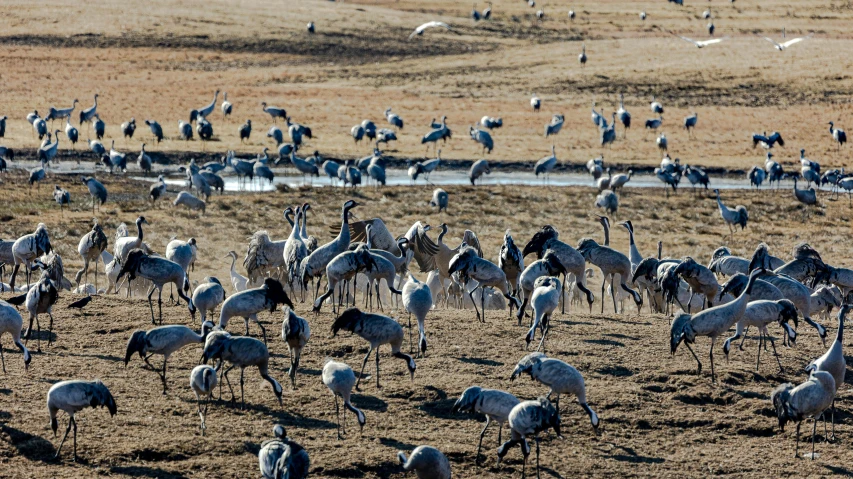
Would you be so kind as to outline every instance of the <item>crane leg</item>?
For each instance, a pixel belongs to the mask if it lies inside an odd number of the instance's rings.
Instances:
[[[481,304],[482,318],[482,322],[485,323],[485,304],[484,306],[485,300],[485,286],[481,286]]]
[[[376,382],[377,390],[381,388],[379,381],[379,349],[378,346],[375,350],[375,354],[376,374]]]
[[[477,308],[476,303],[476,302],[473,297],[473,290],[471,291],[469,291],[469,296],[475,309],[475,311],[477,315],[477,319],[482,322],[480,318],[480,314]]]
[[[73,422],[72,416],[69,416],[68,426],[67,427],[64,435],[58,447],[55,456],[54,454],[54,459],[58,458],[61,452],[61,450],[68,435],[72,427],[72,420]]]
[[[367,362],[373,349],[372,345],[368,351],[363,361],[363,362],[359,376],[356,383],[355,389],[360,392],[359,385],[360,381],[363,376],[363,373]]]
[[[602,282],[601,293],[601,299],[602,297],[601,304],[601,314],[604,314],[604,302],[605,294],[606,282],[606,278],[604,278]],[[615,300],[614,302],[614,312],[615,310]]]
[[[475,464],[479,466],[479,461],[481,449],[483,438],[490,424],[491,420],[489,416],[486,416],[487,419],[486,423],[479,436],[479,439],[477,453],[475,457]]]
[[[715,370],[714,363],[713,354],[713,350],[715,343],[715,338],[712,338],[711,342],[711,346],[709,354],[710,362],[711,362],[712,382],[716,382]]]

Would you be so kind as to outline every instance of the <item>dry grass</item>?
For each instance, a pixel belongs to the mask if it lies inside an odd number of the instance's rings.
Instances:
[[[457,477],[504,477],[521,473],[518,451],[512,452],[503,468],[494,468],[495,431],[486,437],[487,466],[475,468],[473,455],[480,424],[449,410],[462,389],[473,384],[506,389],[526,399],[545,393],[545,389],[527,380],[509,384],[509,372],[523,353],[523,329],[497,311],[489,312],[487,325],[475,322],[472,311],[435,310],[427,321],[430,349],[411,384],[404,366],[382,351],[382,390],[368,381],[353,401],[368,414],[364,435],[336,440],[331,399],[318,378],[324,357],[335,357],[357,367],[367,349],[361,339],[345,334],[330,338],[331,314],[310,315],[307,304],[297,304],[297,311],[310,321],[313,332],[295,392],[285,385],[284,408],[279,408],[268,386],[248,370],[246,388],[247,410],[241,411],[226,402],[212,405],[206,437],[200,436],[187,375],[198,359],[199,347],[188,348],[169,360],[170,394],[161,397],[157,379],[135,357],[126,369],[120,364],[127,338],[134,329],[150,327],[145,300],[100,296],[79,315],[63,307],[75,298],[66,292],[55,310],[54,345],[35,355],[29,373],[23,374],[20,354],[5,341],[8,373],[0,393],[0,460],[6,477],[90,477],[98,475],[165,477],[255,477],[257,447],[277,421],[311,452],[313,477],[400,477],[394,452],[428,442],[448,454]],[[580,368],[586,379],[590,405],[603,417],[601,432],[594,434],[580,408],[569,400],[563,402],[564,441],[549,439],[542,444],[545,475],[568,475],[580,470],[591,476],[635,475],[680,477],[725,474],[753,477],[784,474],[796,467],[801,475],[848,473],[843,465],[853,459],[844,439],[850,435],[847,392],[841,393],[839,443],[817,445],[822,457],[815,463],[792,460],[792,435],[778,433],[768,400],[769,391],[780,382],[803,380],[802,367],[824,350],[813,330],[803,328],[796,349],[779,349],[787,374],[779,374],[768,352],[758,373],[754,372],[754,338],[743,352],[734,350],[728,365],[718,356],[719,385],[695,374],[695,365],[686,351],[669,358],[667,319],[657,316],[614,315],[608,306],[605,316],[578,311],[556,316],[548,352]],[[381,215],[398,235],[416,220],[448,224],[453,245],[466,227],[478,232],[488,257],[495,257],[504,229],[511,228],[518,243],[524,243],[543,223],[553,224],[570,244],[585,236],[602,237],[590,206],[595,192],[585,188],[450,188],[451,214],[437,216],[425,204],[430,192],[417,188],[391,188],[380,191],[303,190],[263,195],[215,196],[203,218],[170,208],[150,209],[144,203],[145,185],[110,177],[106,186],[125,195],[120,203],[108,202],[99,216],[110,234],[117,223],[144,214],[151,223],[145,238],[160,251],[171,236],[197,237],[201,248],[194,279],[211,273],[227,280],[227,266],[222,257],[228,249],[245,250],[245,237],[258,228],[270,228],[275,239],[287,235],[280,216],[283,205],[311,202],[316,213],[309,221],[309,232],[328,241],[325,225],[337,222],[339,205],[354,195],[363,205],[356,211],[363,219]],[[777,193],[728,192],[726,202],[748,206],[752,223],[730,243],[713,201],[706,193],[695,197],[683,193],[667,199],[652,191],[629,191],[617,219],[633,219],[640,251],[649,254],[662,239],[666,256],[693,255],[705,263],[714,247],[728,243],[737,254],[748,254],[760,240],[784,257],[798,241],[810,240],[831,264],[850,264],[853,256],[845,245],[850,212],[845,201],[824,201],[826,206],[811,213],[807,233],[800,222],[805,214],[787,191]],[[100,378],[113,390],[120,413],[111,420],[103,410],[82,412],[79,419],[81,464],[49,461],[54,450],[43,399],[52,382],[72,377]],[[74,207],[61,216],[44,192],[31,195],[22,185],[9,190],[11,207],[0,225],[1,237],[14,237],[30,230],[38,220],[46,223],[69,271],[80,266],[73,248],[92,220],[81,187],[73,186]],[[288,358],[284,344],[275,336],[282,314],[263,315],[270,337],[273,376],[284,381]],[[166,306],[166,323],[190,324],[184,307]],[[625,251],[628,237],[617,227],[611,241]],[[706,358],[707,340],[698,339],[699,355]],[[391,314],[405,322],[405,315],[395,310]],[[763,461],[742,461],[756,455]],[[238,321],[230,329],[243,331]]]

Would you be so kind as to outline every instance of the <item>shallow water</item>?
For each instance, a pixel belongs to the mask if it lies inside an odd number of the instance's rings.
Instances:
[[[484,175],[476,184],[481,185],[522,185],[583,186],[594,187],[596,183],[590,175],[581,173],[557,173],[550,175],[546,183],[542,176],[537,178],[532,172],[508,171],[494,171],[489,175]],[[261,184],[257,180],[252,184],[241,187],[236,176],[223,176],[226,191],[270,191],[275,189],[277,184],[285,184],[294,188],[306,185],[318,187],[339,186],[340,182],[334,182],[326,176],[307,178],[300,176],[283,175],[284,170],[278,169],[272,184],[265,180]],[[471,185],[465,170],[440,170],[432,173],[427,181],[421,176],[415,184],[420,185],[428,184],[433,186],[454,185]],[[748,189],[750,185],[748,179],[720,178],[712,178],[709,189]],[[631,188],[663,188],[663,183],[653,175],[634,175],[626,187]],[[406,170],[389,168],[386,172],[386,186],[402,186],[412,184]],[[186,179],[176,177],[166,178],[166,184],[180,186],[186,185]],[[685,178],[681,184],[681,188],[691,188],[689,183]],[[363,187],[373,187],[367,185],[367,175],[362,175]],[[155,177],[133,177],[137,179],[155,181]]]

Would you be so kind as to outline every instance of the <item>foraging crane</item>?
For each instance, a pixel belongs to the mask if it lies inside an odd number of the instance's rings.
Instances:
[[[152,298],[155,288],[158,292],[158,300],[159,320],[162,325],[162,289],[167,282],[175,285],[179,297],[187,302],[189,312],[193,317],[196,311],[191,299],[185,294],[190,288],[188,278],[181,266],[169,260],[147,254],[141,249],[133,249],[128,253],[119,273],[118,280],[127,274],[130,281],[138,277],[150,280],[153,285],[147,296],[151,315],[152,324],[155,324],[153,309]]]
[[[390,107],[385,110],[384,114],[389,124],[401,130],[403,129],[404,123],[402,119],[396,114],[391,112],[391,108]]]
[[[483,149],[482,151],[486,153],[491,153],[494,147],[494,143],[491,136],[487,131],[472,126],[468,128],[471,139],[482,145]],[[479,124],[475,125],[479,127]]]
[[[759,270],[755,270],[750,275],[748,284],[740,296],[728,303],[706,309],[694,315],[686,314],[680,314],[671,324],[671,354],[674,355],[679,345],[682,341],[696,360],[698,365],[697,374],[701,374],[702,365],[690,346],[695,340],[697,336],[707,336],[711,338],[711,346],[709,355],[711,363],[712,375],[712,381],[716,383],[713,355],[713,351],[716,339],[727,331],[743,317],[752,292],[753,286],[759,274]],[[723,351],[728,358],[728,350]]]
[[[426,445],[421,445],[414,449],[408,458],[404,451],[397,451],[397,458],[404,471],[415,471],[418,479],[451,479],[452,473],[449,461],[441,451],[434,447]]]
[[[491,117],[486,115],[481,118],[480,123],[485,127],[489,129],[501,128],[503,123],[502,118],[498,117],[499,118]]]
[[[344,408],[350,411],[355,415],[360,428],[362,431],[366,420],[364,413],[360,410],[352,405],[351,400],[352,389],[356,382],[356,377],[351,367],[345,363],[327,359],[322,370],[322,378],[323,384],[327,387],[334,397],[337,423],[338,429],[338,438],[342,439],[342,432],[338,399],[340,397],[343,403]]]
[[[97,113],[98,99],[99,94],[94,94],[94,103],[92,107],[85,109],[80,111],[79,118],[79,122],[81,126],[85,122],[89,122],[95,117]]]
[[[555,114],[552,118],[549,124],[545,125],[545,134],[544,134],[546,138],[550,136],[558,134],[564,124],[564,116],[560,114]]]
[[[601,192],[596,198],[594,206],[598,208],[602,208],[609,214],[614,214],[618,209],[618,198],[613,191],[608,189]]]
[[[351,135],[353,138],[356,145],[362,140],[365,134],[365,129],[360,125],[356,125],[351,128]]]
[[[153,120],[145,120],[145,123],[149,128],[156,141],[158,144],[163,140],[164,136],[163,130],[160,124]]]
[[[31,361],[31,355],[29,351],[21,341],[21,336],[23,324],[23,318],[15,307],[0,299],[0,340],[4,333],[9,333],[15,346],[22,351],[26,372]],[[5,359],[2,352],[2,347],[0,347],[0,361],[2,361],[2,366],[4,374],[6,373],[5,363]]]
[[[750,185],[759,188],[764,181],[767,176],[765,172],[761,167],[757,166],[753,166],[749,171],[747,175],[750,181]]]
[[[499,429],[498,443],[502,444],[502,427],[508,422],[509,414],[520,402],[514,395],[504,391],[493,389],[484,389],[478,386],[471,386],[464,391],[460,397],[454,404],[451,411],[456,412],[479,413],[486,416],[486,424],[479,436],[477,453],[475,457],[475,464],[479,464],[479,460],[483,437],[492,421],[497,422]]]
[[[120,126],[123,135],[126,139],[131,138],[135,132],[136,126],[135,118],[131,118],[131,120],[127,122],[123,122]]]
[[[206,365],[198,365],[191,370],[190,377],[190,386],[197,398],[197,409],[201,422],[200,426],[202,433],[203,437],[206,429],[206,416],[209,404],[212,398],[212,393],[218,383],[216,371],[213,367]],[[201,399],[204,395],[206,398],[204,408],[201,407]]]
[[[481,159],[473,163],[469,171],[469,179],[472,185],[475,185],[476,180],[480,179],[484,174],[490,174],[491,172],[489,164],[487,160]]]
[[[152,184],[149,188],[149,193],[148,198],[152,200],[152,204],[155,204],[158,199],[165,196],[167,190],[167,186],[163,175],[159,175],[158,181]]]
[[[182,119],[178,123],[179,136],[182,140],[187,141],[191,140],[193,137],[193,132],[191,123],[184,122]]]
[[[79,286],[84,273],[86,274],[86,281],[88,284],[88,271],[90,262],[94,262],[95,268],[95,287],[97,290],[97,284],[98,262],[102,254],[106,249],[108,245],[108,240],[97,220],[95,220],[92,229],[81,238],[78,244],[77,251],[83,261],[83,268],[78,271],[75,276],[75,281]]]
[[[648,119],[645,122],[645,129],[657,130],[661,126],[663,121],[663,117],[659,116],[658,118]],[[658,145],[660,149],[660,141],[658,138]]]
[[[10,289],[15,290],[15,285],[16,275],[22,263],[25,268],[25,273],[28,289],[30,284],[31,268],[32,262],[41,256],[51,252],[52,248],[46,226],[40,222],[33,233],[25,235],[17,239],[11,246],[11,258],[14,264],[9,283]]]
[[[733,238],[734,227],[739,226],[744,230],[748,221],[748,213],[746,207],[742,205],[736,206],[734,210],[730,209],[723,204],[720,197],[720,193],[719,189],[714,189],[719,210],[722,217],[730,229],[730,234]]]
[[[33,129],[38,135],[39,140],[42,140],[45,135],[48,135],[47,125],[44,119],[36,117],[32,123]]]
[[[53,321],[52,308],[58,299],[58,289],[55,283],[48,278],[43,276],[26,294],[25,301],[25,306],[29,314],[29,325],[25,334],[25,339],[29,339],[32,332],[33,321],[35,320],[38,333],[38,338],[37,351],[41,352],[40,344],[41,330],[37,315],[47,313],[50,319],[48,330],[49,334],[48,345],[49,347],[53,339],[52,328]]]
[[[404,336],[402,328],[394,319],[382,315],[365,313],[356,308],[350,308],[343,312],[334,322],[331,328],[334,338],[341,329],[346,330],[358,335],[370,343],[369,349],[364,359],[361,370],[355,386],[357,391],[367,362],[371,353],[375,348],[376,364],[376,381],[377,389],[381,387],[379,383],[379,347],[384,344],[389,344],[394,357],[405,361],[412,380],[416,369],[416,363],[412,357],[400,351]]]
[[[565,285],[567,274],[573,274],[576,279],[576,287],[586,294],[590,309],[594,300],[593,294],[582,284],[585,271],[585,259],[575,248],[559,240],[559,233],[550,225],[545,225],[537,232],[526,245],[521,253],[524,258],[531,253],[536,253],[537,257],[542,259],[548,250],[552,250],[565,271],[563,275],[563,285]],[[518,318],[520,319],[523,312],[523,307],[519,312]],[[531,278],[529,292],[533,290]],[[524,273],[522,273],[522,284],[524,281]],[[563,313],[566,304],[563,304]],[[527,297],[527,290],[524,295]]]
[[[705,306],[712,307],[720,290],[716,277],[710,269],[698,263],[692,257],[686,256],[671,273],[677,276],[684,280],[690,287],[690,297],[688,300],[688,313],[690,313],[690,303],[696,294],[704,295],[703,306],[703,310]]]
[[[296,385],[295,380],[296,373],[300,365],[302,351],[309,340],[311,333],[309,323],[303,318],[296,315],[292,309],[288,309],[282,324],[282,330],[281,337],[287,343],[290,356],[290,368],[288,372],[292,386],[295,390]]]
[[[241,394],[241,408],[245,408],[244,391],[244,371],[246,367],[253,366],[257,367],[260,375],[263,379],[270,383],[281,407],[282,403],[282,387],[275,379],[270,376],[268,371],[270,354],[265,344],[254,338],[242,336],[234,337],[224,331],[213,331],[206,339],[202,356],[202,363],[206,364],[209,360],[219,360],[216,370],[220,370],[226,361],[232,364],[222,374],[230,389],[232,403],[237,400],[227,375],[234,367],[239,367],[241,372],[240,384]]]
[[[248,278],[239,274],[235,269],[235,265],[237,258],[236,252],[232,250],[224,257],[231,257],[230,275],[233,292],[238,292],[245,291],[248,287]]]
[[[213,314],[217,306],[223,303],[226,297],[224,288],[218,278],[214,277],[206,277],[203,282],[196,287],[191,297],[194,305],[200,313],[202,323],[207,322],[207,313]]]
[[[817,198],[815,190],[813,188],[803,189],[797,189],[797,183],[799,175],[794,174],[790,176],[793,180],[793,190],[795,198],[800,202],[806,205],[817,205]]]
[[[402,292],[402,300],[404,308],[409,312],[410,346],[411,353],[411,315],[414,314],[416,318],[419,331],[419,338],[418,345],[419,357],[425,356],[427,345],[424,323],[427,315],[434,305],[431,292],[427,284],[419,281],[413,275],[409,274],[409,280],[403,285]]]
[[[367,275],[371,270],[377,270],[377,261],[388,261],[383,258],[373,258],[367,246],[361,245],[354,250],[341,253],[334,257],[326,266],[327,290],[314,301],[313,308],[314,313],[319,311],[324,301],[333,294],[337,286],[341,283],[350,281],[357,282],[357,274],[364,271]],[[340,302],[345,290],[338,288],[339,298],[338,303],[332,300],[333,314],[337,311],[336,305]],[[389,287],[392,287],[394,269],[389,263],[386,268],[390,275]],[[349,301],[349,287],[346,288],[347,305]],[[369,278],[368,285],[368,291],[373,280]],[[392,293],[396,291],[392,288]]]
[[[206,202],[198,198],[190,193],[185,191],[180,191],[173,201],[173,205],[177,206],[180,205],[186,206],[189,210],[201,210],[203,215],[206,211]]]
[[[205,320],[202,324],[200,333],[196,333],[188,327],[183,325],[169,325],[156,327],[147,331],[139,330],[133,332],[127,344],[124,362],[126,368],[134,353],[137,353],[147,366],[157,373],[161,380],[163,387],[162,395],[165,395],[167,390],[166,369],[168,360],[171,355],[188,345],[204,343],[209,333],[214,327],[213,323]],[[162,370],[154,367],[148,359],[155,354],[164,356]]]
[[[555,277],[543,277],[537,279],[534,284],[535,288],[530,299],[534,316],[532,324],[525,337],[526,347],[528,350],[530,344],[535,338],[535,332],[538,326],[542,331],[542,337],[536,351],[544,350],[545,339],[550,328],[550,321],[552,313],[556,310],[559,305],[562,286],[560,280]]]
[[[448,204],[449,196],[447,192],[440,188],[438,188],[433,191],[433,196],[429,203],[430,207],[437,207],[440,214],[442,210],[446,212]]]
[[[434,28],[444,28],[449,31],[452,31],[451,27],[446,23],[438,21],[430,21],[419,26],[409,35],[408,39],[411,40],[415,36],[421,36],[427,29]]]
[[[74,99],[70,108],[61,109],[57,109],[51,106],[49,109],[49,114],[45,117],[45,121],[51,121],[58,119],[70,119],[73,112],[79,102],[77,99]]]
[[[650,108],[652,112],[656,114],[661,115],[664,113],[664,108],[660,102],[656,101],[656,99],[654,95],[653,94],[650,104]]]
[[[218,328],[224,330],[231,317],[242,317],[245,322],[246,336],[249,336],[249,320],[256,322],[262,331],[264,344],[266,344],[266,331],[264,325],[257,319],[257,314],[262,311],[269,310],[272,314],[278,305],[286,305],[292,309],[295,308],[280,282],[272,278],[266,278],[260,287],[245,290],[234,294],[227,298],[221,307]]]
[[[833,403],[837,386],[834,379],[830,373],[823,371],[813,371],[807,381],[795,387],[790,383],[782,384],[771,392],[771,401],[773,405],[782,431],[787,423],[792,421],[797,423],[796,432],[796,438],[795,457],[799,457],[798,449],[800,428],[802,421],[811,417],[814,423],[812,439],[812,460],[815,460],[814,448],[816,425],[816,421]]]
[[[264,441],[261,445],[258,457],[260,471],[264,479],[305,479],[308,475],[310,464],[310,459],[307,452],[302,446],[292,441],[287,437],[284,426],[278,424],[272,429],[276,439]]]
[[[521,402],[511,410],[508,420],[512,432],[511,439],[501,445],[498,449],[498,464],[514,445],[520,445],[523,456],[522,478],[526,477],[526,460],[530,453],[530,447],[527,442],[526,436],[533,434],[536,445],[536,465],[537,479],[539,475],[539,434],[553,428],[558,437],[562,438],[560,433],[561,419],[558,411],[546,397],[535,400]]]
[[[114,398],[106,386],[99,380],[92,381],[74,380],[68,380],[55,383],[49,390],[47,394],[47,403],[50,419],[51,428],[55,437],[58,429],[57,413],[61,410],[69,415],[68,426],[56,452],[54,459],[58,458],[65,440],[73,425],[74,432],[73,441],[74,459],[75,463],[78,459],[77,452],[77,426],[75,414],[88,407],[94,408],[102,406],[107,408],[111,416],[115,416],[117,408]]]
[[[485,322],[485,288],[489,287],[499,290],[508,301],[517,308],[521,308],[521,301],[510,294],[507,285],[507,278],[503,270],[492,262],[478,256],[474,247],[460,251],[451,259],[448,272],[451,276],[458,271],[465,280],[465,287],[470,280],[476,281],[478,285],[467,293],[474,305],[478,321]],[[481,301],[482,317],[474,301],[473,293],[478,286],[481,290]]]

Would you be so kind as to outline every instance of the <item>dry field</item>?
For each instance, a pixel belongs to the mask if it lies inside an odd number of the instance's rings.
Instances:
[[[569,23],[567,5],[544,3],[546,20],[538,23],[525,1],[496,0],[492,22],[471,22],[469,2],[433,1],[184,1],[68,3],[9,1],[0,20],[0,114],[9,118],[3,145],[18,149],[31,161],[38,144],[24,118],[29,111],[68,106],[77,97],[85,109],[99,93],[99,110],[118,149],[135,152],[151,137],[142,120],[158,119],[169,138],[153,149],[181,162],[203,148],[200,142],[177,141],[177,121],[210,101],[216,88],[229,93],[234,117],[210,116],[217,137],[204,149],[254,154],[274,145],[264,136],[271,123],[259,102],[285,106],[295,121],[311,126],[316,136],[305,147],[336,159],[364,156],[372,146],[352,143],[349,128],[367,117],[384,126],[382,112],[390,105],[407,123],[388,153],[399,159],[425,155],[419,140],[431,118],[446,115],[455,138],[442,148],[442,158],[473,161],[481,156],[466,129],[484,115],[504,117],[490,161],[531,161],[547,154],[552,140],[540,136],[552,113],[565,113],[566,125],[554,141],[560,161],[579,163],[601,153],[589,109],[593,99],[610,116],[622,91],[634,120],[634,130],[604,153],[606,162],[650,166],[660,162],[653,135],[641,129],[653,93],[663,102],[671,155],[689,163],[742,171],[762,161],[765,151],[751,148],[751,132],[780,130],[787,145],[774,151],[784,164],[794,165],[800,148],[825,168],[846,166],[847,148],[837,152],[826,129],[830,119],[853,131],[848,98],[853,90],[850,2],[787,1],[686,1],[687,5],[619,0],[573,3],[578,18]],[[394,454],[421,444],[435,445],[450,458],[455,477],[519,477],[522,459],[517,448],[496,468],[497,433],[491,428],[484,442],[485,466],[474,466],[480,419],[450,412],[454,400],[470,384],[505,389],[527,400],[547,391],[527,378],[510,384],[508,377],[522,355],[525,330],[503,312],[490,311],[486,325],[477,322],[472,311],[436,309],[427,320],[429,350],[412,382],[403,364],[382,348],[382,390],[368,380],[352,401],[368,415],[362,436],[348,415],[349,437],[337,440],[332,399],[319,378],[324,358],[334,357],[357,368],[367,348],[361,339],[345,333],[330,337],[331,313],[311,314],[309,305],[297,302],[297,313],[310,320],[312,334],[294,390],[286,383],[287,349],[278,335],[283,313],[264,314],[272,356],[271,374],[285,387],[283,408],[256,374],[247,370],[245,411],[225,401],[212,404],[203,438],[187,378],[202,349],[190,346],[169,359],[169,394],[161,396],[159,379],[136,358],[125,368],[122,362],[127,339],[135,329],[151,327],[145,300],[99,295],[81,314],[65,308],[75,297],[65,291],[55,309],[54,344],[35,355],[25,374],[20,353],[2,336],[7,370],[0,386],[0,478],[137,477],[258,477],[256,453],[276,422],[311,453],[312,477],[403,477]],[[839,394],[838,441],[818,444],[816,462],[793,459],[793,430],[779,433],[768,396],[778,383],[804,381],[803,367],[826,350],[812,329],[803,327],[795,349],[778,348],[786,371],[780,375],[769,352],[755,371],[756,337],[726,363],[717,349],[718,384],[695,374],[695,362],[686,350],[670,358],[668,318],[637,313],[629,306],[629,314],[572,312],[556,315],[548,353],[575,365],[585,376],[589,403],[603,421],[597,434],[575,401],[563,400],[564,441],[550,435],[542,444],[543,476],[763,477],[852,475],[850,388]],[[464,229],[475,230],[492,260],[508,227],[520,245],[544,224],[553,224],[567,243],[603,237],[592,207],[596,192],[592,188],[450,187],[450,212],[439,216],[427,206],[430,188],[305,189],[212,197],[205,216],[145,203],[148,185],[119,176],[98,175],[111,193],[107,204],[96,215],[110,237],[118,224],[147,216],[146,240],[161,253],[170,237],[196,237],[201,248],[193,279],[213,274],[228,283],[227,251],[244,254],[248,236],[261,228],[282,239],[290,232],[280,214],[287,205],[312,203],[309,232],[325,242],[345,199],[357,198],[360,218],[382,217],[393,233],[402,234],[415,220],[450,226],[448,244],[457,244]],[[761,240],[786,259],[795,244],[808,240],[831,265],[853,265],[849,201],[821,198],[821,207],[806,210],[789,191],[726,191],[725,203],[749,208],[750,226],[730,239],[711,195],[684,190],[666,199],[660,190],[627,189],[614,220],[633,220],[641,253],[651,255],[660,239],[666,256],[692,255],[705,264],[714,248],[726,244],[738,255],[748,255]],[[56,175],[35,191],[27,188],[23,171],[0,176],[0,238],[16,238],[43,221],[69,272],[80,267],[75,245],[93,221],[87,194],[77,179]],[[112,419],[103,408],[78,414],[80,463],[71,463],[69,443],[57,462],[44,399],[52,383],[69,378],[102,379],[116,397],[119,413]],[[722,44],[699,50],[667,32],[705,39],[702,11],[710,4]],[[815,32],[815,37],[780,54],[760,36],[779,38],[783,26],[791,37]],[[457,33],[431,31],[408,42],[411,29],[429,20],[447,21]],[[54,182],[71,191],[73,207],[61,214],[49,194]],[[164,323],[192,324],[184,306],[166,306]],[[680,121],[693,110],[700,116],[695,139],[689,141]],[[236,129],[248,118],[255,124],[250,142],[241,146]],[[124,141],[118,124],[135,116],[138,135]],[[612,244],[627,252],[627,233],[615,226]],[[533,92],[544,99],[543,111],[534,115],[528,104]],[[707,370],[708,340],[700,337],[696,349]],[[585,69],[576,62],[583,41],[590,59]],[[824,319],[831,338],[836,331],[835,319]],[[304,32],[309,20],[317,23],[317,34]],[[405,324],[405,313],[389,312]]]
[[[419,140],[431,118],[447,115],[455,138],[441,152],[446,159],[478,159],[481,150],[467,136],[467,128],[485,115],[503,117],[506,126],[493,132],[496,146],[490,160],[533,161],[547,154],[553,141],[561,161],[579,163],[601,153],[597,129],[590,124],[590,104],[595,100],[609,118],[622,91],[634,125],[627,139],[603,154],[610,163],[655,165],[659,160],[652,133],[642,131],[653,93],[666,107],[663,130],[669,138],[672,155],[692,164],[744,170],[763,159],[763,151],[751,149],[750,133],[780,130],[789,145],[777,152],[777,160],[792,162],[802,147],[825,167],[843,166],[847,154],[837,154],[826,127],[829,120],[852,130],[848,98],[853,88],[850,32],[853,10],[848,2],[690,2],[682,8],[665,2],[599,1],[572,4],[578,18],[569,23],[566,5],[544,2],[545,20],[537,23],[533,10],[520,0],[495,1],[493,21],[475,23],[469,18],[471,2],[445,1],[267,2],[187,1],[156,0],[137,4],[110,0],[71,7],[61,2],[12,2],[1,20],[2,114],[10,117],[5,146],[31,149],[38,145],[23,117],[34,108],[45,114],[49,106],[66,107],[77,97],[86,109],[95,93],[100,93],[99,111],[107,124],[107,141],[114,139],[121,150],[137,151],[151,136],[142,121],[148,118],[160,121],[168,137],[177,138],[177,120],[187,118],[189,110],[209,104],[214,89],[224,90],[235,107],[233,117],[224,121],[218,109],[211,117],[216,137],[207,149],[255,154],[273,145],[265,135],[271,120],[260,108],[260,101],[285,107],[295,121],[311,126],[317,137],[305,147],[336,159],[365,155],[371,145],[353,145],[348,130],[366,117],[384,125],[383,110],[391,106],[407,123],[389,153],[399,157],[420,157],[426,153]],[[721,43],[701,50],[670,35],[669,31],[699,39],[707,37],[701,11],[711,5]],[[783,26],[791,37],[816,32],[815,38],[780,53],[760,36],[780,38]],[[456,33],[431,31],[410,41],[406,38],[415,26],[436,18],[453,24]],[[564,113],[567,121],[561,135],[545,140],[541,134],[552,113]],[[170,139],[155,148],[162,151],[199,151],[201,144]],[[680,124],[692,110],[699,114],[698,138],[690,142]],[[118,126],[133,117],[140,123],[136,138],[125,143]],[[254,132],[249,144],[240,145],[236,130],[247,119],[253,119]],[[534,115],[528,104],[532,92],[544,98],[543,112]],[[577,64],[582,41],[590,58],[586,69]],[[308,21],[316,21],[318,33],[310,36],[304,29]],[[645,23],[637,15],[642,8],[649,14]]]
[[[282,313],[261,315],[271,338],[272,375],[285,384],[284,407],[279,407],[268,385],[247,369],[246,411],[224,402],[212,404],[206,437],[199,433],[193,393],[187,388],[189,371],[197,363],[201,347],[189,347],[173,356],[169,365],[169,394],[161,396],[157,377],[135,357],[126,369],[121,363],[127,339],[135,329],[151,327],[145,300],[98,296],[81,314],[64,308],[75,296],[65,292],[55,309],[54,344],[34,356],[29,372],[24,374],[20,353],[5,339],[7,370],[0,393],[0,468],[4,477],[257,477],[257,449],[277,421],[286,425],[291,436],[311,452],[313,477],[402,477],[394,452],[421,444],[436,445],[450,457],[456,477],[506,477],[520,474],[520,452],[514,450],[501,468],[494,468],[496,435],[492,430],[485,440],[486,466],[474,466],[475,439],[483,423],[449,410],[457,396],[470,384],[506,389],[522,398],[534,398],[547,390],[526,378],[511,384],[507,378],[523,352],[524,330],[502,312],[490,311],[486,325],[476,322],[472,311],[436,309],[426,323],[430,348],[412,383],[402,363],[382,351],[382,390],[368,380],[353,402],[367,413],[367,426],[359,437],[349,416],[350,435],[343,441],[336,439],[331,397],[319,379],[323,358],[335,357],[357,367],[366,350],[365,342],[346,333],[330,338],[331,312],[312,315],[307,304],[297,303],[297,312],[309,319],[313,333],[295,391],[286,384],[287,350],[278,335]],[[608,306],[604,315],[577,311],[555,316],[555,329],[549,339],[549,353],[576,366],[585,376],[590,404],[603,419],[597,435],[575,401],[563,401],[564,442],[551,437],[542,443],[543,477],[592,476],[703,477],[714,473],[753,477],[851,473],[849,392],[840,393],[838,442],[818,444],[818,461],[794,460],[792,432],[780,434],[769,403],[769,391],[781,382],[804,380],[802,367],[825,350],[814,331],[803,326],[796,349],[779,348],[786,374],[779,374],[770,353],[763,354],[761,368],[755,372],[755,337],[750,337],[743,352],[734,349],[728,364],[717,351],[718,385],[695,373],[695,363],[685,350],[670,358],[668,320],[663,316],[615,315]],[[351,196],[364,204],[355,211],[361,218],[384,217],[393,232],[400,234],[415,220],[448,224],[453,245],[466,227],[478,232],[488,256],[494,259],[506,227],[522,245],[542,224],[552,223],[572,245],[584,237],[602,238],[591,209],[593,189],[501,188],[450,187],[451,213],[438,216],[425,205],[429,190],[418,188],[363,189],[354,193],[335,189],[215,196],[203,218],[169,208],[150,208],[144,203],[145,185],[111,177],[106,187],[124,193],[98,214],[110,234],[119,221],[132,222],[139,213],[147,216],[146,240],[161,252],[170,236],[197,237],[201,249],[194,279],[211,273],[228,282],[227,265],[222,257],[230,248],[243,252],[247,235],[259,228],[269,228],[277,239],[289,234],[280,217],[283,206],[307,201],[315,205],[308,231],[325,241],[330,238],[325,226],[338,222],[340,205]],[[850,210],[845,199],[827,202],[803,223],[804,211],[787,191],[777,193],[729,191],[727,201],[748,206],[752,223],[730,243],[713,201],[707,194],[664,197],[657,192],[628,190],[618,219],[635,221],[639,251],[650,255],[660,239],[668,256],[694,255],[705,263],[714,247],[727,243],[737,254],[748,254],[761,239],[783,257],[800,241],[809,240],[831,264],[850,265],[853,257],[848,246]],[[43,399],[52,382],[72,377],[103,379],[116,397],[119,413],[111,420],[105,410],[86,410],[78,416],[81,463],[51,460],[55,444]],[[0,237],[14,237],[28,232],[37,221],[45,222],[68,270],[80,267],[73,247],[90,225],[91,213],[81,199],[62,215],[44,194],[29,194],[18,178],[2,220]],[[191,324],[184,306],[165,306],[165,323]],[[616,247],[627,251],[627,234],[618,227],[611,238]],[[696,348],[707,368],[707,340],[701,337]],[[71,196],[82,199],[84,192],[75,185]],[[237,320],[230,328],[239,334],[244,326]],[[834,321],[826,319],[831,338],[835,333]],[[392,310],[391,315],[405,322],[405,314]]]

